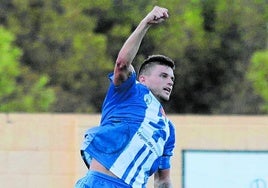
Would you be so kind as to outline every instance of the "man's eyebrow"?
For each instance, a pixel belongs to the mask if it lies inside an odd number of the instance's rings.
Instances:
[[[169,76],[173,79],[175,79],[175,76],[173,75],[169,75],[168,73],[164,72],[160,72],[160,75],[165,75]]]

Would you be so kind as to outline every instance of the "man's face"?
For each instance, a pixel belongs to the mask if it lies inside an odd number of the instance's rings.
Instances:
[[[140,75],[139,80],[141,83],[147,86],[158,100],[162,102],[163,101],[168,101],[170,97],[171,92],[173,88],[174,80],[174,76],[173,69],[167,66],[163,65],[154,65],[149,71],[149,72],[143,75]]]

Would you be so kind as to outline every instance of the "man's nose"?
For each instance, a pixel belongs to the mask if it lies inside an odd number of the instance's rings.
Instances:
[[[168,84],[171,86],[175,85],[174,84],[174,80],[171,78],[169,78],[169,80]]]

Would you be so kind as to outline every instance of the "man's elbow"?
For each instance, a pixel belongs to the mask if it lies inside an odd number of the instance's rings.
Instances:
[[[172,188],[172,186],[170,176],[170,171],[168,170],[161,170],[157,171],[154,175],[154,187],[157,188]]]
[[[170,180],[155,180],[154,183],[154,188],[172,188],[172,185]]]
[[[127,59],[121,56],[118,56],[115,63],[115,68],[119,70],[125,70],[126,69],[128,64]]]

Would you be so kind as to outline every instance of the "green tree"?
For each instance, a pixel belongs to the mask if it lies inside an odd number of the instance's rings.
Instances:
[[[7,31],[2,27],[0,27],[0,50],[1,54],[0,59],[0,92],[1,101],[3,102],[3,100],[13,93],[16,89],[16,79],[14,79],[18,76],[19,72],[19,66],[18,61],[21,54],[21,50],[18,48],[12,46],[12,43],[14,39],[14,37],[11,33]]]
[[[155,4],[169,8],[170,19],[161,25],[150,29],[143,42],[134,63],[138,67],[142,60],[151,54],[161,53],[173,58],[176,63],[176,82],[171,102],[166,105],[169,112],[188,113],[260,113],[261,100],[257,93],[253,92],[252,86],[247,79],[245,73],[248,68],[252,54],[266,47],[267,36],[266,29],[268,6],[265,0],[250,1],[246,0],[237,1],[205,0],[141,0],[133,1],[105,0],[101,1],[87,0],[74,1],[66,0],[59,1],[55,0],[3,0],[0,5],[1,13],[0,22],[16,35],[16,44],[22,49],[23,53],[20,63],[28,67],[27,71],[36,76],[42,74],[48,75],[49,79],[48,83],[56,93],[56,100],[51,110],[55,112],[99,112],[107,87],[108,81],[105,75],[112,70],[117,54],[127,37],[135,28],[140,20]],[[19,80],[30,80],[25,73]]]
[[[265,101],[262,107],[265,112],[268,112],[268,50],[265,50],[261,51],[255,52],[253,56],[252,55],[252,60],[248,70],[247,77],[248,75],[249,80],[251,80],[253,84],[253,86],[255,90],[264,100]]]
[[[22,112],[20,111],[29,112],[44,111],[48,111],[50,106],[53,102],[54,98],[54,93],[52,89],[46,87],[48,81],[48,77],[44,76],[38,76],[31,73],[26,67],[19,64],[19,60],[21,56],[22,51],[17,47],[12,44],[15,38],[13,34],[5,29],[4,27],[0,27],[0,87],[0,111],[5,112]]]
[[[22,64],[27,65],[37,74],[42,73],[47,74],[50,79],[49,85],[53,86],[56,95],[56,99],[52,110],[58,112],[93,112],[99,110],[105,93],[108,79],[104,76],[108,71],[112,70],[112,62],[106,54],[106,36],[101,34],[96,34],[94,31],[97,20],[94,12],[105,12],[109,7],[111,1],[96,1],[90,0],[72,1],[66,0],[60,1],[50,0],[46,1],[40,0],[25,0],[23,1],[13,1],[9,7],[13,7],[7,12],[6,24],[10,30],[16,34],[17,38],[17,44],[23,49]]]
[[[170,7],[172,16],[179,15],[174,19],[170,20],[171,28],[166,29],[166,34],[163,30],[158,46],[167,47],[166,50],[160,49],[175,58],[177,63],[177,67],[176,74],[179,79],[176,84],[173,99],[174,102],[170,105],[171,110],[175,108],[178,112],[187,113],[259,113],[258,108],[260,102],[259,98],[252,92],[250,85],[245,78],[245,72],[249,63],[250,55],[256,50],[264,47],[265,31],[263,27],[265,20],[263,16],[265,11],[265,1],[229,1],[211,0],[201,1],[195,0],[189,1],[183,1],[178,2]],[[170,35],[169,31],[173,31]]]

